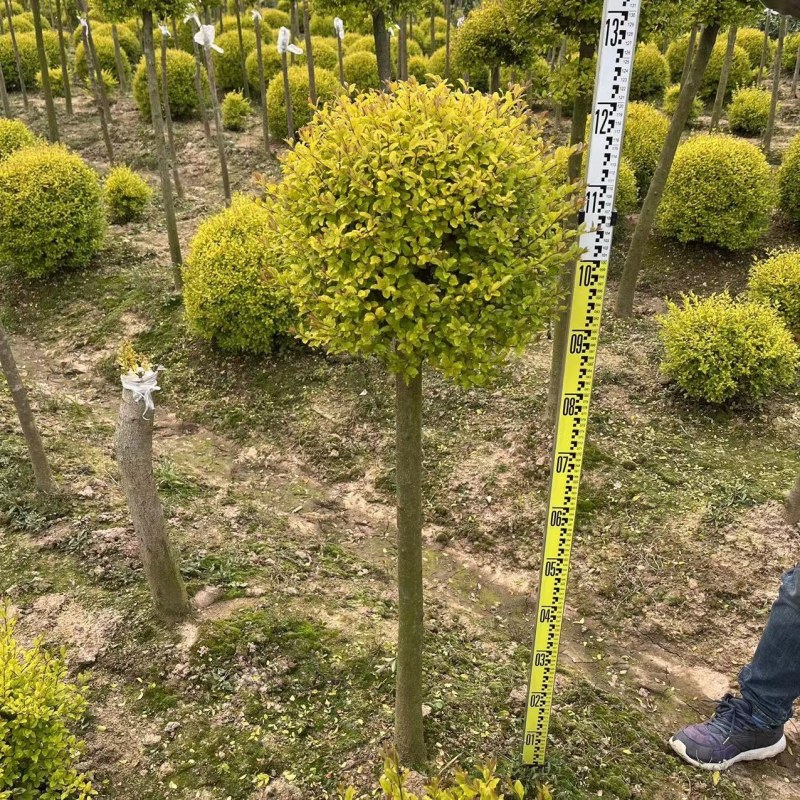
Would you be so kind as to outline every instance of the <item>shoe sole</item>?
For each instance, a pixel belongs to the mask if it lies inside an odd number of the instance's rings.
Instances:
[[[747,761],[765,760],[775,757],[785,750],[787,745],[786,739],[783,735],[780,740],[771,746],[745,751],[730,759],[725,761],[714,763],[700,762],[687,755],[685,743],[672,737],[669,742],[672,749],[686,762],[696,767],[710,771],[724,771],[736,763]]]

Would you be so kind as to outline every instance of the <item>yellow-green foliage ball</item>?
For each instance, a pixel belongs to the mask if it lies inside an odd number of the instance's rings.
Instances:
[[[787,35],[784,42],[784,47],[782,55],[782,68],[788,72],[793,72],[795,68],[798,48],[800,48],[800,31]]]
[[[446,47],[440,47],[431,54],[429,58],[429,72],[434,75],[437,75],[443,78],[445,77],[446,59]]]
[[[639,209],[638,194],[638,188],[635,173],[628,159],[623,157],[620,162],[618,177],[617,189],[615,201],[615,207],[619,215],[623,216],[634,213]]]
[[[37,138],[22,121],[0,118],[0,162],[2,162],[13,153],[25,147],[32,146],[38,142]]]
[[[281,27],[289,27],[291,23],[290,15],[288,13],[275,9],[266,8],[262,10],[263,24],[272,29],[277,30]]]
[[[216,38],[215,43],[224,50],[223,54],[212,50],[217,88],[221,91],[243,89],[243,80],[238,32],[234,30],[228,31]],[[254,31],[242,30],[242,39],[245,57],[255,49],[255,35]]]
[[[688,397],[717,405],[739,400],[756,402],[796,382],[798,362],[798,349],[791,335],[775,310],[760,302],[748,301],[735,301],[726,293],[702,299],[693,296],[685,297],[681,305],[669,303],[667,313],[660,318],[660,336],[665,350],[661,366],[665,375],[673,380]]]
[[[93,36],[94,48],[101,70],[107,70],[117,76],[117,65],[113,40],[108,36]],[[88,80],[88,68],[85,49],[82,42],[75,48],[75,73],[84,82]],[[131,71],[131,66],[126,54],[123,50],[120,54],[126,79],[130,83]],[[95,63],[95,70],[97,70],[97,63]],[[97,77],[97,71],[94,76]]]
[[[737,30],[736,41],[736,45],[747,51],[750,62],[751,69],[757,69],[761,62],[764,40],[764,31],[754,28],[741,28]],[[776,46],[773,40],[769,38],[767,55],[765,66],[768,69],[773,60]]]
[[[374,38],[370,35],[363,35],[355,39],[354,39],[348,44],[346,49],[348,54],[359,52],[370,52],[374,54],[375,48]]]
[[[336,41],[321,37],[312,36],[312,48],[315,68],[321,68],[333,71],[338,70],[338,53],[335,42]],[[300,57],[301,63],[306,63],[305,57]]]
[[[102,206],[100,185],[96,173],[77,155],[58,145],[37,145],[18,150],[0,164],[0,262],[30,277],[40,277],[64,269],[86,266],[101,246],[105,229],[105,220]]]
[[[772,252],[769,257],[754,264],[750,271],[748,287],[751,298],[768,304],[775,309],[795,336],[800,336],[800,250],[794,249]]]
[[[16,36],[19,51],[22,74],[26,87],[32,87],[35,82],[35,77],[39,69],[38,55],[35,40],[33,33],[24,33]],[[4,35],[0,35],[0,62],[6,84],[6,88],[10,91],[20,90],[20,82],[10,34],[6,32]]]
[[[276,190],[283,210],[279,222],[287,245],[288,283],[299,309],[301,334],[308,342],[331,351],[376,355],[391,371],[412,377],[426,362],[464,386],[484,383],[508,354],[545,328],[558,301],[557,278],[575,250],[571,232],[560,223],[575,207],[574,189],[561,182],[557,160],[522,108],[518,96],[493,96],[452,91],[442,84],[430,88],[412,81],[398,83],[394,92],[343,96],[318,114],[284,162],[284,179]]]
[[[292,66],[288,70],[295,133],[309,123],[313,116],[315,110],[310,106],[308,72],[306,66]],[[270,126],[273,136],[280,139],[286,138],[288,133],[283,80],[282,74],[277,74],[270,82],[267,92],[267,106]],[[320,69],[315,71],[315,77],[318,100],[318,105],[322,105],[340,92],[341,87],[337,78],[329,71]]]
[[[658,214],[658,227],[663,234],[685,243],[696,241],[715,245],[730,250],[746,249],[754,246],[768,227],[775,196],[772,173],[764,155],[755,145],[732,136],[703,134],[695,136],[681,144],[676,154]]]
[[[669,126],[669,119],[655,108],[645,103],[635,102],[629,104],[627,113],[623,146],[623,154],[629,161],[635,172],[639,192],[642,197],[646,194],[660,157]]]
[[[663,112],[671,117],[676,111],[681,88],[679,84],[674,84],[666,89],[662,106]],[[692,103],[688,119],[689,123],[696,121],[703,111],[703,104],[696,96]]]
[[[223,125],[227,130],[242,131],[246,126],[247,119],[252,115],[252,106],[249,100],[240,92],[229,92],[225,96],[221,105],[221,113]]]
[[[667,61],[660,51],[657,45],[652,43],[640,43],[636,50],[631,81],[630,100],[654,101],[661,101],[669,80],[669,67]]]
[[[133,30],[123,23],[117,23],[116,27],[120,47],[128,58],[130,64],[136,64],[142,56],[142,52],[138,36]],[[104,22],[94,22],[91,27],[93,39],[102,36],[113,40],[112,24]],[[76,52],[82,41],[82,28],[79,24],[73,35]],[[156,39],[156,48],[160,44],[160,34],[157,28],[154,32]]]
[[[714,47],[699,90],[699,96],[709,102],[715,99],[727,47],[727,42],[723,40],[718,40]],[[730,97],[734,90],[752,83],[753,76],[747,51],[738,46],[734,46],[733,56],[726,91],[726,98]]]
[[[800,223],[800,133],[792,139],[785,154],[778,174],[779,204],[782,210],[796,223]]]
[[[333,23],[334,17],[314,14],[310,20],[310,31],[312,35],[319,36],[333,36],[335,32]]]
[[[413,77],[420,83],[425,83],[427,79],[427,75],[430,71],[428,58],[424,56],[413,56],[408,58],[408,71],[409,77]]]
[[[112,223],[121,224],[141,219],[152,199],[153,192],[149,185],[136,173],[126,166],[119,166],[112,169],[106,178],[104,185],[104,198],[109,219]]]
[[[216,31],[217,35],[230,32],[238,32],[237,25],[236,15],[232,13],[224,16],[221,26],[219,22],[216,23]],[[254,24],[252,16],[249,12],[240,14],[240,19],[243,30],[247,29],[254,30]],[[263,21],[263,11],[262,14],[262,40],[269,40],[271,33],[270,26]]]
[[[60,67],[48,67],[48,73],[50,80],[51,91],[54,97],[63,97],[64,95],[63,73]],[[42,75],[41,71],[36,74],[36,87],[40,89],[42,88]]]
[[[197,113],[199,105],[195,84],[195,61],[193,56],[181,50],[172,48],[167,51],[167,86],[171,116],[175,119],[187,118]],[[138,66],[133,81],[133,95],[142,119],[149,121],[151,116],[147,82],[146,65],[143,57]],[[163,101],[162,92],[161,63],[159,57],[156,66],[159,94]],[[201,81],[204,93],[210,98],[205,70],[201,70]]]
[[[276,231],[275,215],[271,206],[243,196],[235,196],[230,207],[203,222],[191,243],[188,258],[183,268],[184,296],[187,322],[193,331],[222,349],[265,353],[271,351],[276,336],[287,332],[295,320],[293,306],[281,274],[283,245]]]
[[[89,800],[96,795],[86,774],[79,771],[83,745],[71,731],[83,722],[87,709],[83,684],[71,682],[68,669],[61,657],[45,650],[38,639],[28,648],[22,646],[14,636],[14,620],[4,613],[0,619],[0,671],[3,676],[2,720],[0,726],[3,745],[3,787],[14,787],[4,795],[22,798]]]
[[[770,112],[771,100],[771,91],[754,88],[745,88],[734,91],[732,100],[727,110],[727,116],[730,129],[735,132],[748,136],[755,136],[763,134],[767,126]]]
[[[666,57],[669,69],[670,79],[673,83],[679,83],[684,67],[690,41],[690,34],[684,34],[673,41],[669,46],[666,53]]]
[[[547,60],[542,57],[535,57],[525,75],[525,79],[529,82],[525,95],[529,103],[533,106],[540,106],[548,101],[550,94],[550,69]]]
[[[355,51],[343,59],[343,66],[345,82],[349,85],[354,86],[361,90],[374,89],[380,88],[380,83],[377,60],[375,55],[367,51]]]
[[[262,55],[265,83],[268,84],[273,77],[281,72],[281,58],[275,47],[267,47],[262,49]],[[252,51],[247,57],[246,62],[246,68],[248,76],[248,80],[252,89],[256,92],[260,92],[258,69],[258,55],[256,51]]]

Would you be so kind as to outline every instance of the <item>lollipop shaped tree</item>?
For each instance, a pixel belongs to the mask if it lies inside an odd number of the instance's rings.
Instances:
[[[284,162],[284,180],[277,191],[286,242],[289,283],[299,311],[299,329],[306,340],[331,352],[369,355],[383,362],[396,382],[396,460],[399,627],[396,680],[396,745],[404,764],[417,764],[425,760],[421,703],[423,616],[421,471],[422,369],[433,368],[465,388],[486,384],[511,352],[522,347],[547,324],[558,302],[558,274],[576,253],[572,230],[563,224],[576,207],[573,187],[562,182],[559,167],[514,93],[491,96],[451,91],[442,82],[428,88],[412,80],[393,86],[392,93],[343,96],[318,112]]]

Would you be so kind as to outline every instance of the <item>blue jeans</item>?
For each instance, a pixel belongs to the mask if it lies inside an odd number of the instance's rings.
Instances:
[[[793,717],[793,702],[800,696],[800,563],[795,568],[784,574],[778,597],[773,607],[751,664],[743,668],[739,676],[739,683],[742,696],[751,703],[755,716],[771,726],[781,726]]]

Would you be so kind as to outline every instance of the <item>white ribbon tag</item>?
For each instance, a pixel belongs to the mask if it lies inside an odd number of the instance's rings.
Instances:
[[[399,31],[399,25],[394,24],[396,25],[390,25],[388,29],[388,32],[390,36],[395,36],[397,31],[398,29]]]
[[[253,9],[251,13],[253,21],[259,21],[259,23],[262,19],[262,16],[260,12],[256,9]]]
[[[290,42],[291,36],[290,30],[285,27],[281,27],[278,34],[277,41],[277,52],[283,54],[288,52],[297,55],[302,55],[303,51],[297,46]]]
[[[187,15],[184,19],[185,24],[189,22],[190,20],[194,21],[197,26],[198,30],[201,28],[201,23],[197,13],[192,12]]]
[[[457,19],[456,23],[456,27],[459,28],[463,25],[465,21],[465,17],[462,15]]]
[[[145,409],[143,415],[145,419],[148,411],[154,411],[155,408],[152,396],[153,392],[160,390],[157,382],[159,372],[165,368],[159,366],[154,370],[148,370],[141,376],[134,372],[129,372],[121,376],[122,388],[131,391],[135,402],[143,401]]]
[[[82,27],[88,32],[88,22],[87,18],[83,17],[79,17],[79,22]]]
[[[224,53],[223,49],[214,43],[215,33],[215,29],[213,25],[206,25],[202,24],[197,32],[194,36],[194,41],[203,47],[210,48],[219,53]]]
[[[169,30],[167,26],[163,24],[159,24],[159,28],[162,36],[164,38],[170,38],[171,35]]]
[[[335,32],[340,40],[343,40],[345,35],[344,23],[342,19],[338,17],[335,17],[333,23]]]

